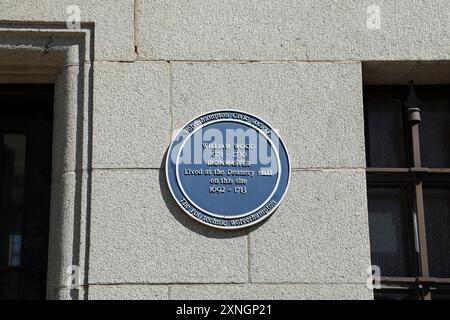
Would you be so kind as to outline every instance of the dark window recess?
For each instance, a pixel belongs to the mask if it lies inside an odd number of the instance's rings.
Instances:
[[[450,86],[414,86],[411,82],[410,86],[364,86],[364,97],[366,138],[369,221],[372,264],[380,266],[382,288],[375,291],[375,299],[449,299],[450,285]]]
[[[443,277],[450,278],[450,187],[446,189],[441,188],[428,188],[425,184],[424,195],[424,201],[425,219],[428,248],[429,270],[431,277]]]
[[[408,213],[410,209],[408,205],[410,196],[407,189],[393,188],[389,189],[385,188],[372,188],[368,190],[368,196],[371,200],[369,203],[369,215],[372,263],[375,265],[383,266],[383,275],[388,276],[410,276],[414,275],[414,271],[411,267],[411,259],[410,254],[411,250],[414,245],[409,236],[410,217]]]
[[[447,97],[440,97],[438,96],[425,102],[421,112],[422,121],[420,125],[421,150],[422,164],[424,167],[437,168],[450,168],[450,145],[449,141],[450,137],[450,99]]]
[[[50,199],[51,169],[52,151],[53,85],[0,85],[0,299],[45,299],[46,293]]]
[[[436,291],[432,291],[431,295],[433,300],[450,300],[450,290],[444,291],[445,290],[441,290],[437,292]]]
[[[375,291],[374,296],[375,300],[414,300],[418,299],[420,293],[416,290],[389,289],[390,290],[379,290]]]
[[[404,133],[402,114],[402,105],[400,99],[386,99],[379,98],[368,101],[367,107],[368,111],[368,117],[367,121],[369,134],[369,149],[370,155],[368,158],[372,167],[403,167],[406,165],[404,145],[405,146],[403,131]],[[376,130],[381,127],[384,130]]]

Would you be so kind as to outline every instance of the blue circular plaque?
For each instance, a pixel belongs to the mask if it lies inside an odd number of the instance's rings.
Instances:
[[[236,229],[253,225],[269,217],[280,204],[287,190],[290,177],[290,162],[286,148],[276,130],[264,121],[248,113],[232,110],[223,110],[204,114],[187,123],[176,136],[170,146],[166,161],[166,175],[169,188],[177,204],[191,217],[202,223],[213,227],[225,229]]]

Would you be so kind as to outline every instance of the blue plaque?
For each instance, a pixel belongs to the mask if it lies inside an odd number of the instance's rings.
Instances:
[[[248,113],[231,110],[223,110],[204,114],[187,123],[176,136],[170,146],[166,161],[166,176],[169,188],[177,204],[191,217],[206,225],[224,229],[236,229],[253,225],[269,217],[280,204],[288,187],[290,176],[290,163],[288,154],[285,146],[275,129],[264,121]]]

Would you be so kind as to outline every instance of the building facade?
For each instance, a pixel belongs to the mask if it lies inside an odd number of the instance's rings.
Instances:
[[[435,118],[436,126],[427,124],[423,114],[423,126],[442,128],[429,138],[440,145],[421,151],[424,163],[428,153],[444,159],[436,166],[407,161],[414,150],[405,147],[401,165],[388,157],[399,152],[394,142],[388,146],[382,143],[400,136],[395,118],[399,101],[406,102],[408,81],[414,81],[418,97],[427,103],[428,92],[439,90],[437,101],[449,101],[450,67],[450,2],[446,0],[378,0],[268,1],[108,0],[100,1],[0,0],[0,75],[2,108],[14,108],[14,104],[47,106],[50,100],[51,147],[38,144],[39,151],[51,155],[51,183],[35,187],[35,198],[50,200],[39,207],[49,215],[48,227],[37,228],[46,249],[39,253],[48,264],[37,271],[30,267],[32,278],[45,282],[45,297],[51,299],[374,299],[370,266],[379,264],[381,276],[386,275],[382,287],[402,288],[390,291],[385,297],[398,298],[410,294],[425,299],[449,277],[449,247],[443,241],[437,250],[424,248],[423,201],[426,212],[439,211],[442,235],[427,232],[428,245],[448,238],[450,224],[447,181],[448,149],[445,145],[448,123],[447,108]],[[169,192],[165,174],[165,156],[173,136],[187,122],[200,114],[223,109],[241,110],[259,116],[278,130],[290,154],[292,170],[288,193],[276,212],[261,224],[234,231],[218,230],[195,222],[179,208]],[[404,168],[398,174],[412,178],[411,220],[413,227],[400,228],[395,216],[399,195],[381,186],[385,179],[392,189],[391,168]],[[5,276],[18,263],[13,255],[33,242],[5,229],[1,237]],[[433,194],[439,207],[427,206],[427,192],[422,198],[422,174],[428,167],[438,167],[442,193]],[[1,129],[5,147],[21,149],[19,137],[7,144],[9,119]],[[2,275],[4,292],[19,282]],[[10,298],[27,297],[28,286],[9,294]],[[416,247],[404,250],[403,235],[408,233]],[[418,121],[407,118],[403,124],[406,136]],[[3,172],[21,172],[4,166]],[[370,207],[379,217],[370,219]],[[30,113],[22,110],[15,119]],[[25,91],[33,98],[24,101]],[[43,295],[37,287],[34,297]]]

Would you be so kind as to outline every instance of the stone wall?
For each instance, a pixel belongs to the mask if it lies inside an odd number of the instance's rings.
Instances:
[[[184,299],[188,298],[259,299],[371,299],[373,295],[366,287],[366,269],[371,265],[366,197],[364,130],[362,95],[362,63],[369,61],[445,60],[450,58],[450,2],[446,0],[339,0],[281,0],[190,0],[61,0],[0,0],[0,36],[9,30],[37,32],[70,19],[68,5],[78,5],[83,27],[92,27],[92,56],[76,62],[93,68],[84,75],[93,88],[87,109],[91,121],[89,153],[80,170],[87,199],[81,199],[67,186],[69,197],[84,208],[78,217],[82,236],[77,244],[86,250],[78,260],[86,274],[79,291],[69,289],[63,278],[49,293],[49,298],[107,298]],[[291,156],[293,169],[290,187],[286,198],[274,215],[262,224],[245,230],[229,232],[217,231],[196,223],[182,212],[173,201],[166,185],[163,165],[166,150],[175,131],[192,118],[204,112],[227,108],[248,111],[262,118],[279,130]],[[380,28],[368,28],[369,5],[378,5],[381,16]],[[23,48],[44,48],[48,38],[22,45]],[[52,239],[74,245],[73,238]],[[79,30],[67,30],[66,37]],[[66,175],[78,169],[66,169]]]

